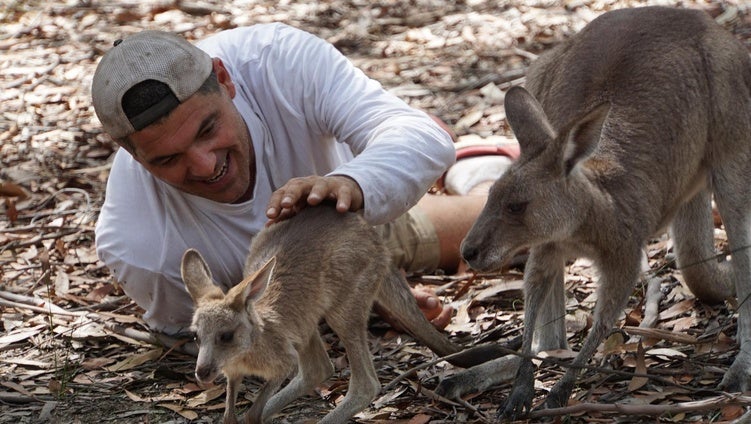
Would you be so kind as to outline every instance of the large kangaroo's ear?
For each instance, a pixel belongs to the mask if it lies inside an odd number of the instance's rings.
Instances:
[[[244,309],[249,304],[261,297],[264,292],[273,278],[276,262],[276,257],[272,257],[257,271],[246,278],[236,286],[232,288],[228,296],[233,296],[230,301],[233,308],[238,311]]]
[[[524,88],[516,86],[508,90],[505,96],[504,106],[507,119],[520,145],[522,156],[534,156],[548,146],[555,139],[556,134],[542,108],[539,102]]]
[[[182,279],[189,293],[195,304],[198,304],[200,300],[207,297],[218,298],[223,297],[223,293],[214,283],[211,277],[211,273],[206,263],[198,251],[189,248],[183,255],[181,265],[181,273]]]
[[[566,133],[565,143],[563,153],[563,163],[566,174],[569,174],[574,167],[594,152],[600,140],[603,126],[610,110],[610,103],[604,103],[594,107],[584,116],[575,122]]]

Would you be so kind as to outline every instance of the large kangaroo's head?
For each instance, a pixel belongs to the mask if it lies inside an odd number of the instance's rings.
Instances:
[[[181,269],[182,279],[195,305],[191,329],[195,334],[199,349],[195,374],[200,383],[210,383],[226,365],[232,363],[234,358],[247,352],[260,330],[261,323],[254,309],[254,301],[262,295],[272,277],[275,264],[274,258],[268,261],[261,269],[230,289],[226,295],[214,284],[208,266],[196,250],[190,249],[183,254]]]
[[[586,196],[582,196],[583,173],[576,167],[594,151],[599,140],[602,127],[609,110],[609,105],[599,105],[558,133],[552,127],[541,106],[534,97],[521,87],[514,87],[507,92],[505,100],[506,115],[520,145],[521,156],[491,187],[486,205],[462,244],[461,253],[472,269],[480,271],[493,271],[499,269],[519,250],[548,242],[566,240],[582,221],[581,211],[585,208]]]

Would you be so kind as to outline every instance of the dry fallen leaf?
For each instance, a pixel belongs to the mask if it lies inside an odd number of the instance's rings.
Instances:
[[[161,357],[163,353],[163,349],[153,349],[146,352],[130,356],[124,360],[106,368],[108,371],[115,372],[124,371],[132,369],[151,361],[153,361]]]
[[[645,361],[645,352],[641,342],[639,342],[636,354],[636,359],[635,374],[647,374],[647,369]],[[628,387],[628,391],[633,392],[643,387],[647,383],[649,379],[647,377],[639,376],[634,376],[629,383]]]

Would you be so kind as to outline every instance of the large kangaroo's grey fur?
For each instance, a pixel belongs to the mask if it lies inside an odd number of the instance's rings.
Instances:
[[[238,388],[244,376],[253,375],[267,380],[245,418],[245,422],[260,423],[279,411],[287,404],[330,377],[333,369],[318,331],[319,320],[324,319],[344,344],[351,369],[349,389],[343,401],[319,422],[326,423],[343,423],[366,407],[380,390],[367,341],[367,323],[374,300],[408,332],[440,356],[456,353],[461,349],[430,324],[421,312],[401,272],[394,267],[378,233],[357,214],[336,212],[331,206],[305,208],[294,218],[267,227],[253,239],[245,269],[247,278],[224,294],[213,282],[207,266],[197,251],[189,249],[183,256],[182,277],[195,304],[192,328],[200,344],[195,375],[200,382],[212,382],[221,370],[227,379],[225,422],[236,422],[234,407]],[[491,348],[479,347],[475,352],[465,355],[471,348],[449,362],[460,366],[472,366],[483,360],[485,355],[498,356]],[[296,368],[298,372],[285,387],[276,392]]]
[[[566,347],[563,285],[565,261],[574,256],[592,257],[600,272],[594,323],[577,357],[546,398],[548,408],[566,405],[581,366],[586,364],[615,322],[640,276],[640,261],[646,241],[671,223],[678,263],[687,284],[699,299],[716,303],[736,294],[739,300],[738,340],[742,348],[720,385],[728,391],[751,390],[751,242],[751,63],[747,49],[701,11],[651,7],[612,11],[597,18],[575,36],[540,57],[529,69],[526,88],[509,89],[505,102],[507,118],[521,146],[521,158],[492,186],[487,205],[463,243],[462,254],[474,270],[496,270],[522,248],[531,249],[525,273],[525,324],[522,350],[526,353]],[[534,364],[521,359],[514,386],[501,415],[513,418],[529,410],[533,397]],[[733,260],[721,264],[714,259],[711,199],[713,194],[727,232]]]

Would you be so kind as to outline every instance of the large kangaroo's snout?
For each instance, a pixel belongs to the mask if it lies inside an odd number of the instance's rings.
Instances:
[[[473,263],[477,260],[480,251],[478,247],[465,241],[461,243],[460,249],[462,258],[473,268]]]

